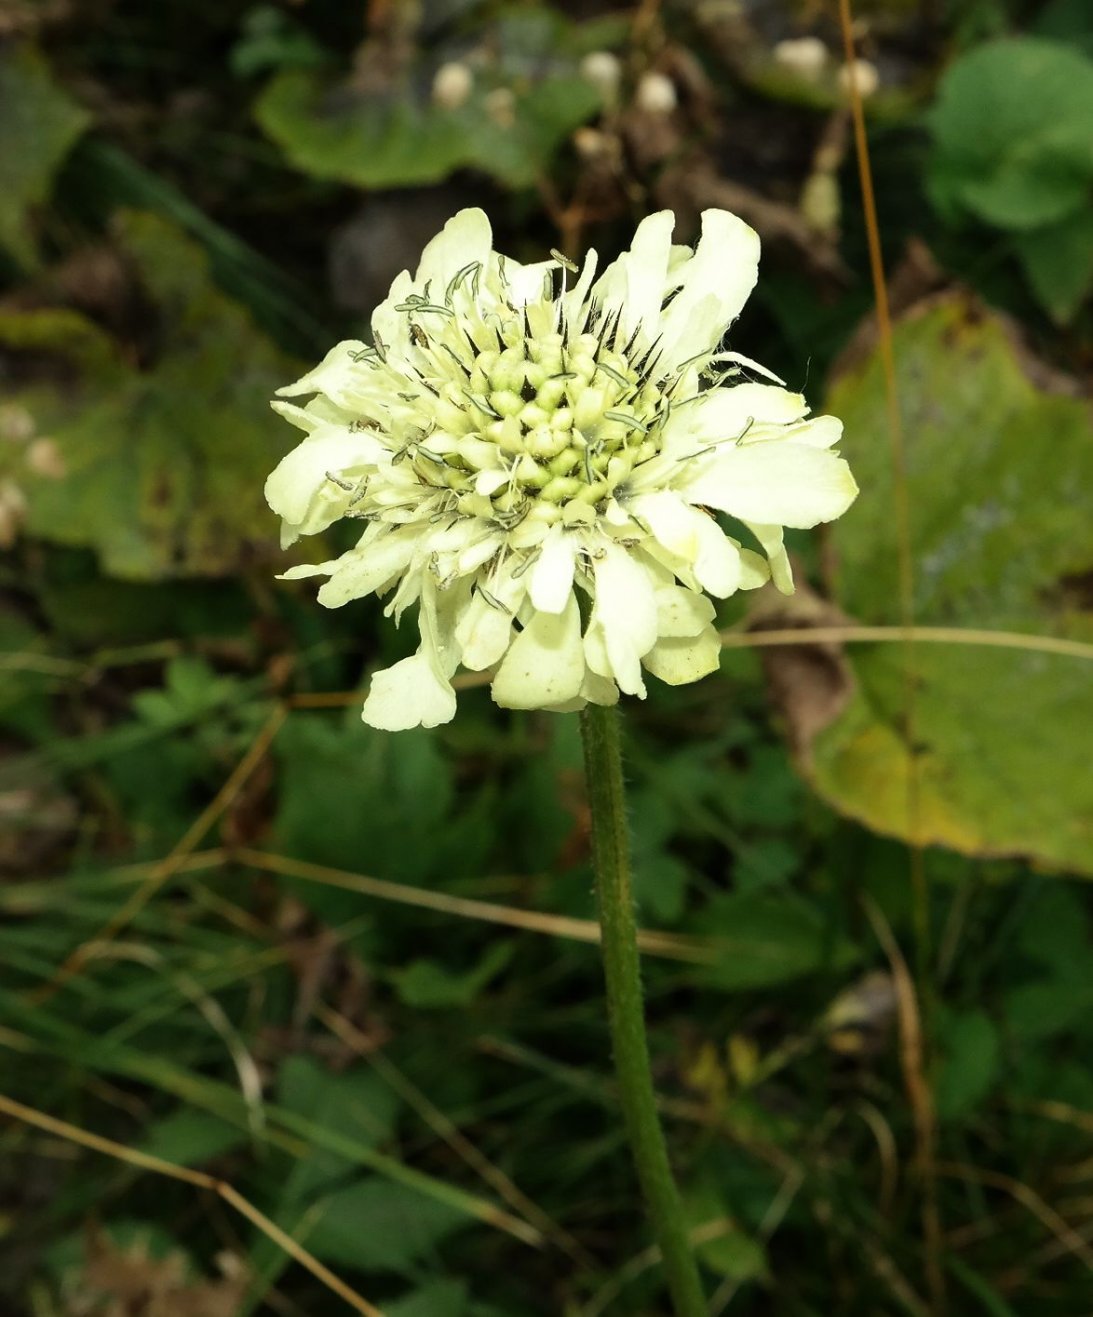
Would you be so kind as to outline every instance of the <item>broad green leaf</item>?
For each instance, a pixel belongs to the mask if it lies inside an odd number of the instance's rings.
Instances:
[[[247,312],[213,287],[201,249],[156,217],[130,214],[121,227],[121,245],[138,270],[158,317],[149,363],[138,370],[101,330],[71,311],[0,313],[0,353],[15,384],[12,401],[30,415],[34,437],[51,439],[60,465],[41,473],[24,464],[19,479],[28,503],[28,531],[64,544],[95,549],[105,572],[136,581],[236,571],[251,545],[272,543],[273,523],[262,494],[264,478],[283,453],[285,443],[267,403],[274,390],[297,373],[298,365],[257,332]]]
[[[974,1110],[990,1091],[998,1075],[1000,1059],[1000,1042],[997,1028],[983,1011],[951,1012],[942,1015],[939,1037],[942,1059],[935,1087],[935,1098],[939,1118],[944,1121],[961,1119]]]
[[[1070,321],[1093,289],[1093,205],[1054,223],[1015,236],[1016,248],[1027,278],[1038,299],[1055,321],[1063,325]]]
[[[471,1004],[483,989],[511,960],[514,947],[513,942],[494,942],[476,965],[462,973],[454,973],[434,960],[418,958],[405,968],[391,974],[399,996],[406,1005],[420,1009],[465,1007]]]
[[[146,1129],[139,1150],[143,1153],[180,1165],[189,1167],[200,1166],[247,1141],[243,1130],[214,1115],[193,1108],[181,1107],[172,1114],[150,1124]]]
[[[708,986],[730,991],[758,988],[788,982],[820,969],[843,969],[856,959],[856,952],[812,904],[774,892],[759,890],[722,895],[712,899],[702,915],[701,931],[725,948],[716,963],[693,971],[696,980]]]
[[[718,1186],[715,1167],[707,1166],[706,1182],[690,1189],[685,1196],[684,1213],[690,1230],[707,1234],[711,1223],[721,1223],[720,1231],[696,1245],[695,1251],[705,1267],[716,1275],[742,1282],[764,1278],[770,1273],[764,1246],[746,1231]]]
[[[988,222],[1007,229],[1028,230],[1062,219],[1089,202],[1093,179],[1093,60],[1063,43],[1032,37],[1002,39],[980,47],[958,60],[944,76],[930,117],[936,145],[931,167],[931,185],[938,201],[945,206],[965,210]]]
[[[394,1302],[385,1305],[386,1317],[463,1317],[467,1310],[468,1297],[466,1284],[462,1281],[445,1279],[433,1282]]]
[[[275,750],[281,765],[280,803],[275,822],[273,844],[278,850],[318,863],[378,877],[413,882],[446,880],[480,872],[492,843],[491,831],[478,804],[462,809],[456,801],[451,766],[441,753],[435,734],[416,730],[394,737],[367,728],[353,709],[339,722],[327,714],[294,714],[277,738]],[[311,883],[297,886],[298,895],[328,920],[352,919],[372,907],[355,894]]]
[[[958,296],[911,314],[895,331],[895,352],[907,454],[918,623],[1093,639],[1088,574],[1093,566],[1093,427],[1087,402],[1035,383],[1005,324]],[[1093,875],[1093,776],[1089,771],[1093,691],[1089,661],[1034,651],[934,644],[914,647],[916,807],[913,825],[908,816],[909,745],[904,726],[907,681],[901,644],[878,644],[847,649],[851,682],[842,711],[802,747],[801,761],[814,786],[837,808],[882,833],[945,845],[968,854],[1019,854]],[[898,622],[898,555],[881,365],[875,354],[839,377],[826,403],[847,426],[844,448],[863,491],[856,505],[831,531],[840,562],[840,605],[865,624]]]
[[[330,1072],[305,1055],[286,1058],[278,1074],[278,1102],[287,1111],[301,1114],[318,1123],[331,1123],[366,1147],[373,1148],[388,1140],[392,1134],[398,1105],[394,1093],[373,1070],[360,1066],[339,1074]],[[313,1194],[316,1189],[345,1174],[353,1165],[352,1161],[322,1148],[313,1148],[295,1162],[282,1190],[282,1202],[295,1204]]]
[[[45,61],[33,48],[8,45],[0,50],[0,246],[7,248],[22,264],[34,263],[36,248],[31,212],[47,199],[55,172],[88,123],[90,117],[55,84]]]
[[[359,1270],[407,1273],[416,1262],[431,1257],[439,1243],[467,1221],[465,1215],[452,1206],[427,1197],[407,1187],[377,1178],[368,1178],[333,1194],[326,1200],[320,1216],[308,1235],[308,1248],[322,1260]]]
[[[568,134],[598,109],[598,95],[588,83],[572,76],[552,77],[513,91],[511,103],[500,106],[487,89],[476,89],[466,103],[452,110],[402,88],[378,93],[357,91],[350,86],[331,86],[329,74],[287,69],[272,80],[254,106],[259,125],[282,149],[296,168],[312,176],[369,188],[432,184],[463,168],[478,168],[512,187],[528,187],[547,169],[554,153]]]

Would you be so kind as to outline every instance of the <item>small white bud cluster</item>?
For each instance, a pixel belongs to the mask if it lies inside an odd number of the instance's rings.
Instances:
[[[584,79],[598,89],[607,102],[611,103],[616,99],[622,75],[622,63],[614,53],[598,50],[586,54],[580,63],[580,73]]]
[[[635,103],[642,110],[652,115],[665,116],[671,114],[678,106],[678,96],[674,82],[665,74],[654,71],[647,71],[639,80],[635,95]]]
[[[10,548],[15,542],[29,512],[28,499],[22,483],[27,479],[25,473],[48,480],[60,480],[69,472],[56,439],[46,435],[36,435],[37,424],[33,415],[23,406],[13,403],[0,406],[0,466],[7,470],[0,470],[0,548]]]
[[[813,36],[784,39],[775,45],[772,52],[773,60],[786,70],[808,81],[818,81],[829,60],[829,50],[820,38]]]
[[[474,89],[474,75],[469,66],[462,62],[452,61],[441,65],[434,77],[432,85],[432,98],[434,103],[443,109],[452,110],[458,109],[468,101]]]
[[[863,58],[857,58],[852,63],[844,64],[838,71],[837,78],[840,89],[844,94],[849,95],[852,87],[856,89],[858,96],[865,101],[876,93],[880,85],[880,77],[879,72],[873,63]]]

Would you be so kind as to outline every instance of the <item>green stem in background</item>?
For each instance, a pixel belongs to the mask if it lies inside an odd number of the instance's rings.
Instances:
[[[683,1213],[680,1197],[671,1173],[665,1141],[657,1113],[644,1020],[639,956],[630,874],[629,849],[621,755],[619,715],[615,709],[589,705],[581,714],[588,801],[591,813],[593,855],[610,1030],[624,1122],[677,1317],[706,1317],[706,1304]]]

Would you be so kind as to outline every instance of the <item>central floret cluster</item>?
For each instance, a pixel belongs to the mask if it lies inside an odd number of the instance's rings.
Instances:
[[[587,331],[569,342],[564,334],[552,333],[538,341],[510,325],[507,334],[498,330],[498,349],[476,353],[471,364],[461,360],[467,375],[466,396],[472,406],[464,411],[466,428],[444,458],[453,465],[490,473],[475,487],[490,497],[494,515],[504,519],[533,513],[552,525],[572,500],[578,506],[567,515],[578,520],[592,521],[594,508],[626,480],[633,468],[656,454],[658,429],[669,399],[653,384],[652,348],[633,366],[626,353],[606,347],[612,326],[604,322],[600,335]],[[508,473],[497,472],[493,451],[481,449],[480,444],[495,445],[512,462]],[[530,499],[546,505],[533,510]]]
[[[631,249],[596,280],[595,252],[579,271],[562,257],[526,267],[492,252],[489,224],[481,211],[463,211],[427,247],[415,277],[404,271],[372,318],[373,343],[342,342],[311,372],[281,394],[314,396],[304,407],[280,400],[273,405],[307,434],[270,477],[266,496],[282,518],[285,545],[347,517],[368,523],[357,546],[335,561],[291,569],[286,576],[329,575],[319,600],[332,607],[373,592],[390,595],[389,613],[418,604],[422,644],[416,655],[375,676],[363,716],[379,728],[434,725],[455,713],[451,677],[459,666],[492,672],[494,699],[510,707],[568,708],[617,700],[620,690],[644,696],[642,666],[671,683],[693,680],[716,667],[719,649],[708,593],[719,598],[770,579],[784,591],[792,588],[781,527],[808,526],[841,514],[857,492],[845,463],[831,450],[842,429],[832,417],[809,418],[803,401],[755,364],[717,347],[754,283],[759,246],[752,231],[727,212],[707,211],[697,251],[671,245],[672,215],[665,211],[642,222]],[[720,528],[711,509],[731,514],[762,554]]]

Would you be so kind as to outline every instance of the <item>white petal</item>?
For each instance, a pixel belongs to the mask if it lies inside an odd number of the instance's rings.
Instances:
[[[594,612],[586,629],[583,641],[585,656],[589,671],[606,679],[610,679],[614,675],[607,652],[605,633],[601,623]]]
[[[395,530],[372,542],[362,549],[352,550],[342,556],[329,580],[318,591],[318,602],[327,608],[337,608],[352,600],[361,598],[383,587],[403,573],[414,552],[419,534],[416,527],[406,527]]]
[[[408,294],[415,292],[415,283],[408,270],[404,270],[394,279],[387,297],[374,308],[370,320],[374,342],[378,340],[386,347],[396,346],[404,351],[409,339],[409,321],[405,312],[396,311],[396,306],[403,304]]]
[[[625,342],[640,325],[644,331],[643,342],[651,343],[658,329],[662,301],[664,296],[675,216],[669,209],[647,216],[639,225],[629,250],[619,260],[625,282],[620,327],[617,338]]]
[[[524,265],[511,259],[506,259],[505,272],[507,283],[507,299],[517,311],[527,304],[537,302],[543,299],[546,291],[548,277],[552,271],[559,268],[558,261],[550,260]]]
[[[680,483],[680,492],[692,501],[720,509],[749,522],[807,528],[842,515],[859,492],[846,462],[828,451],[801,444],[776,440],[722,448],[698,465],[695,473]]]
[[[740,552],[741,566],[741,577],[738,589],[745,590],[756,589],[766,584],[771,578],[772,572],[770,564],[764,556],[743,547]]]
[[[341,562],[340,558],[317,564],[303,564],[294,566],[279,574],[276,579],[292,580],[309,578],[320,575],[330,576],[338,567]]]
[[[456,711],[456,694],[451,684],[438,673],[426,654],[424,645],[415,655],[373,675],[370,690],[362,711],[363,721],[380,730],[397,731],[419,726],[432,727],[451,721]]]
[[[639,495],[629,501],[628,508],[637,518],[647,523],[655,538],[671,552],[693,563],[698,551],[698,534],[696,528],[696,518],[702,516],[677,495],[667,490],[660,490],[653,493]]]
[[[702,235],[693,257],[682,269],[682,287],[661,318],[664,351],[663,362],[666,367],[676,365],[698,353],[713,351],[725,330],[739,314],[757,280],[760,243],[756,233],[739,218],[724,210],[706,210],[702,217]]]
[[[791,565],[784,546],[783,530],[781,526],[749,522],[748,527],[754,533],[761,544],[770,564],[770,574],[774,585],[782,594],[789,595],[795,591]]]
[[[693,407],[692,424],[694,432],[713,442],[736,439],[761,423],[787,425],[800,420],[809,411],[804,397],[774,385],[751,383],[743,383],[729,387],[720,387],[705,393]]]
[[[469,207],[460,211],[447,222],[442,230],[424,248],[413,284],[420,294],[428,281],[431,285],[429,296],[441,306],[448,283],[458,272],[472,262],[485,263],[490,253],[492,241],[491,223],[483,210]]]
[[[804,421],[787,429],[783,437],[790,441],[824,449],[834,447],[841,439],[843,432],[843,422],[834,416],[822,415]]]
[[[785,381],[761,364],[754,360],[737,352],[726,351],[715,354],[710,360],[715,363],[725,362],[746,367],[751,371],[759,374],[784,387]]]
[[[583,313],[589,288],[595,275],[598,262],[598,255],[595,249],[588,249],[581,272],[573,288],[564,295],[562,300],[566,322],[575,333],[580,333],[585,325]]]
[[[696,579],[709,592],[724,599],[739,587],[740,568],[739,549],[708,514],[691,507],[675,494],[667,491],[639,496],[632,501],[633,511],[648,523],[656,539],[667,549],[693,566]]]
[[[654,675],[672,686],[693,682],[717,670],[720,661],[721,645],[720,637],[714,627],[708,626],[698,638],[673,638],[663,639],[643,658],[644,665]]]
[[[512,643],[495,676],[491,689],[495,703],[507,708],[534,708],[563,703],[578,696],[585,674],[585,660],[581,637],[580,615],[576,599],[572,596],[561,614],[534,612],[524,628]]]
[[[356,447],[346,430],[316,432],[286,455],[265,481],[265,497],[273,511],[282,517],[282,547],[286,547],[302,535],[314,534],[324,530],[343,515],[353,495],[352,489],[346,490],[328,475],[344,473],[359,474],[369,465],[371,455],[364,446]]]
[[[351,407],[375,387],[369,377],[374,372],[362,355],[358,360],[359,354],[368,354],[370,350],[362,341],[346,340],[337,344],[327,353],[322,362],[295,382],[276,390],[278,396],[292,397],[307,393],[322,393],[341,406]]]
[[[470,670],[479,671],[492,667],[502,658],[509,646],[512,634],[512,618],[507,609],[490,604],[480,592],[475,592],[456,624],[455,637],[462,651],[462,663]]]
[[[571,597],[578,545],[577,537],[559,525],[554,525],[543,540],[541,552],[529,574],[529,596],[535,608],[548,613],[561,613]]]
[[[276,399],[270,402],[271,408],[291,423],[307,433],[311,433],[324,423],[323,418],[295,404]]]
[[[648,571],[623,549],[609,543],[604,545],[602,556],[594,560],[595,586],[594,616],[601,629],[610,671],[600,675],[613,676],[623,691],[644,696],[645,690],[640,671],[640,660],[657,641],[656,603],[652,579]]]
[[[507,483],[510,478],[510,473],[504,469],[499,467],[495,469],[481,470],[475,479],[475,493],[489,497]]]
[[[586,674],[580,690],[580,696],[585,702],[605,706],[615,705],[619,699],[619,690],[613,681],[590,670],[586,670]]]
[[[706,596],[676,585],[663,586],[656,591],[657,614],[657,628],[660,639],[686,637],[693,638],[701,634],[712,621],[715,614],[714,606]]]

